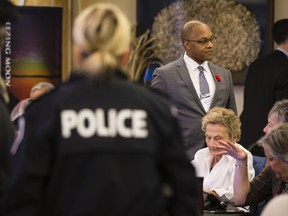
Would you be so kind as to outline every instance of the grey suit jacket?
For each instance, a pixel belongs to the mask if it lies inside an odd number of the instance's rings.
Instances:
[[[178,110],[178,115],[179,123],[182,129],[186,153],[189,159],[192,160],[196,151],[206,146],[204,133],[201,128],[201,119],[206,113],[192,82],[183,58],[183,56],[177,60],[155,69],[153,73],[153,78],[151,83],[151,87],[165,92],[172,100],[172,101],[176,106]],[[230,71],[219,67],[209,62],[208,64],[213,75],[215,83],[215,94],[210,108],[218,106],[232,109],[233,111],[237,113],[234,91],[234,88]],[[217,73],[221,80],[219,81],[214,77]]]

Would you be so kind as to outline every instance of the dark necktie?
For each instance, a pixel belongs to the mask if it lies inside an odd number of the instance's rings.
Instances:
[[[199,74],[199,82],[201,95],[205,95],[209,93],[210,92],[208,83],[204,74],[204,68],[202,66],[198,66]]]

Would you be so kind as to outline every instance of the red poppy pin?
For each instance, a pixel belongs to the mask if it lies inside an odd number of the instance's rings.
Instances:
[[[216,80],[220,82],[221,80],[220,76],[217,74],[216,73],[215,78],[218,79]]]

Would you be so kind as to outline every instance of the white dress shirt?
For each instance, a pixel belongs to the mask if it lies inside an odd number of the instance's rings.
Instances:
[[[234,193],[233,186],[235,167],[236,160],[228,155],[223,155],[219,162],[215,164],[215,165],[210,172],[211,167],[211,163],[214,158],[209,151],[208,147],[206,147],[197,151],[195,155],[194,159],[191,163],[195,166],[196,172],[196,176],[204,178],[203,185],[203,191],[210,191],[214,190],[218,194],[222,201],[227,201],[234,202]],[[249,181],[253,180],[255,173],[253,166],[253,158],[251,153],[239,144],[236,143],[237,146],[245,150],[248,156],[248,165],[247,163],[248,175]]]
[[[191,79],[195,89],[197,93],[206,112],[208,111],[212,102],[214,96],[215,90],[215,83],[213,77],[207,61],[203,62],[201,65],[204,69],[204,74],[208,83],[210,92],[209,97],[208,97],[201,99],[200,87],[199,82],[199,73],[200,73],[198,69],[199,64],[188,56],[187,55],[185,51],[184,57],[183,57]]]

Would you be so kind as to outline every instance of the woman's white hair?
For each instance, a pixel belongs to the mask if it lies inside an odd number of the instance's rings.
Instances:
[[[87,73],[93,77],[97,76],[106,75],[115,70],[118,66],[119,57],[124,54],[129,50],[131,39],[131,25],[125,14],[115,5],[110,3],[96,3],[83,10],[76,18],[73,27],[73,38],[74,46],[78,48],[80,51],[84,61],[77,65],[75,65],[78,70],[83,73]]]

